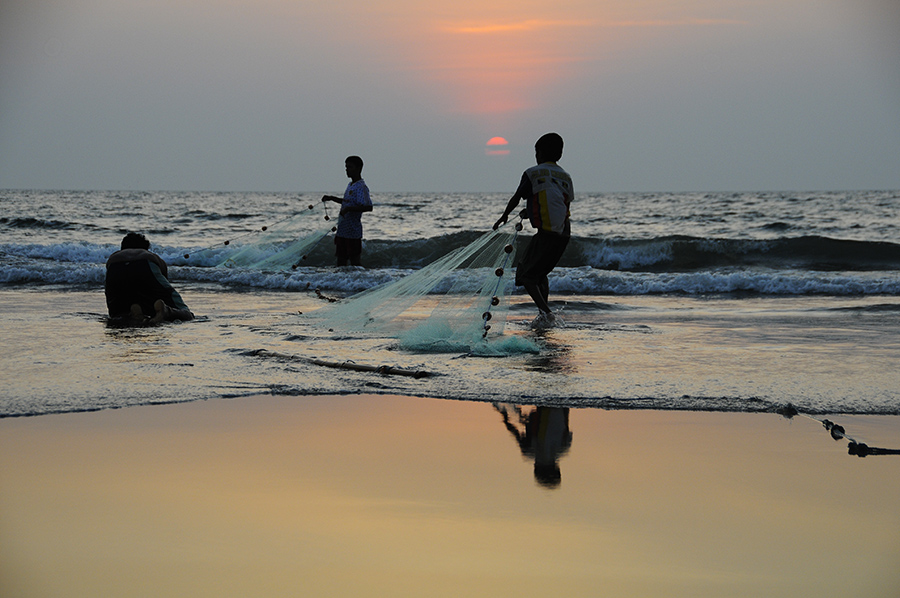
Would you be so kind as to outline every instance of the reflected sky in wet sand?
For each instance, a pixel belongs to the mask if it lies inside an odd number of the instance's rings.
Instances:
[[[416,398],[364,395],[341,397],[259,397],[0,421],[0,588],[2,595],[131,596],[191,595],[244,596],[501,596],[543,594],[578,596],[836,596],[844,594],[893,597],[900,585],[899,455],[856,457],[813,420],[773,415],[547,409]],[[900,448],[898,418],[847,416],[837,418],[849,434],[879,446]],[[535,462],[548,457],[559,467],[556,482],[537,479]]]

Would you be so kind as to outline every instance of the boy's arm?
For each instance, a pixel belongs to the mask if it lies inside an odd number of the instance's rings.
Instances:
[[[161,257],[154,253],[148,251],[149,256],[148,260],[156,264],[164,277],[168,280],[168,275],[167,264]]]
[[[519,186],[510,199],[502,215],[493,226],[494,231],[502,225],[507,223],[508,217],[517,206],[522,198],[528,198],[531,194],[531,182],[526,173],[523,173]]]
[[[502,215],[496,222],[493,226],[493,229],[496,230],[502,225],[507,223],[509,214],[514,210],[519,203],[521,198],[517,192],[510,199]]]

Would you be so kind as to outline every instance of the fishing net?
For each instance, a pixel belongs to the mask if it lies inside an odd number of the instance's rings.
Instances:
[[[307,209],[297,215],[265,229],[262,234],[245,241],[238,251],[218,265],[228,267],[236,267],[272,271],[293,269],[301,265],[312,249],[318,245],[321,240],[333,230],[334,225],[328,221],[327,211],[324,217],[325,223],[297,238],[297,230],[308,224],[310,211],[315,209],[311,204]]]
[[[538,346],[520,336],[503,336],[508,308],[507,298],[513,287],[511,272],[515,257],[517,235],[522,228],[519,222],[515,227],[505,227],[485,233],[466,246],[457,249],[415,272],[395,282],[368,290],[315,312],[325,327],[350,333],[369,334],[397,338],[401,348],[417,352],[461,352],[483,355],[499,355],[538,351]]]
[[[246,234],[220,244],[185,255],[186,259],[192,256],[196,261],[205,262],[217,267],[244,268],[256,270],[277,271],[294,269],[303,264],[312,250],[330,233],[334,231],[335,227],[323,205],[324,215],[319,218],[313,213],[317,208],[311,203],[307,208],[295,215],[274,224]]]

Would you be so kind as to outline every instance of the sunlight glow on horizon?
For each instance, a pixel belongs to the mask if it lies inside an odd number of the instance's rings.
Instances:
[[[415,55],[404,54],[401,60],[426,88],[434,91],[447,112],[474,115],[514,115],[543,108],[569,82],[588,75],[589,69],[627,51],[620,45],[637,43],[636,38],[613,34],[615,30],[744,26],[750,22],[737,18],[707,17],[699,13],[688,15],[677,9],[649,6],[635,11],[619,7],[578,3],[550,10],[542,5],[525,6],[536,16],[522,19],[503,18],[504,14],[522,13],[521,7],[492,4],[486,13],[464,1],[450,8],[420,8],[403,20],[405,29],[393,31],[395,43],[418,47]],[[483,17],[473,18],[468,15],[483,13]]]
[[[469,24],[449,24],[442,27],[445,31],[456,34],[498,34],[514,32],[532,32],[552,28],[592,27],[603,28],[636,27],[718,26],[723,25],[749,25],[747,21],[731,19],[701,19],[621,21],[579,20],[575,21],[530,19],[524,21]]]
[[[518,32],[530,32],[543,29],[559,27],[584,27],[593,24],[589,21],[569,21],[549,20],[531,19],[525,21],[506,23],[495,23],[464,25],[460,24],[445,25],[443,29],[451,33],[458,34],[488,34]]]
[[[553,88],[574,74],[572,66],[585,60],[581,52],[567,44],[553,42],[561,30],[547,29],[550,44],[534,44],[532,28],[538,25],[501,27],[490,32],[482,31],[475,34],[438,25],[432,30],[435,34],[419,55],[418,69],[426,81],[438,87],[440,95],[451,102],[450,111],[473,114],[511,114],[541,107],[540,95],[546,91],[535,87],[535,81],[540,81],[543,88]],[[554,48],[548,52],[545,47]]]

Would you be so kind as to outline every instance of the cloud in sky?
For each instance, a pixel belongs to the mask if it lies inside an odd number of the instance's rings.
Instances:
[[[689,26],[747,25],[747,21],[742,21],[730,19],[684,19],[672,21],[660,20],[638,21],[602,21],[586,19],[565,21],[549,19],[530,19],[514,22],[492,22],[470,21],[460,24],[449,24],[444,27],[449,33],[466,34],[497,34],[515,32],[523,32],[530,33],[544,30],[565,28],[594,29],[608,27],[656,27]]]
[[[333,0],[327,3],[275,0],[9,0],[0,9],[0,187],[252,190],[340,190],[345,155],[360,154],[366,159],[366,178],[373,190],[510,190],[533,159],[533,140],[550,129],[567,139],[563,162],[582,190],[842,189],[900,187],[900,12],[890,0],[696,1],[690,3],[570,0],[559,2],[465,0],[445,5],[407,0]],[[484,140],[505,137],[507,158],[497,161]]]

